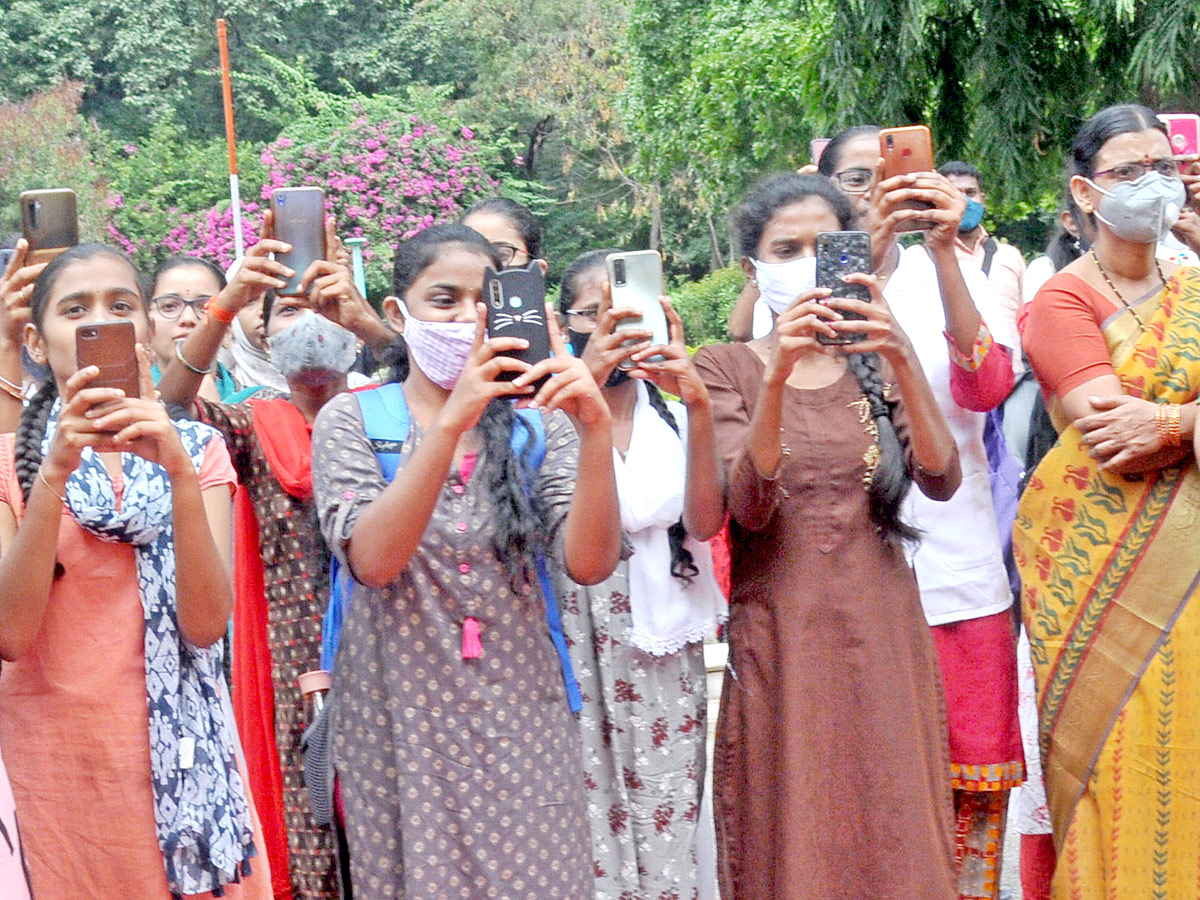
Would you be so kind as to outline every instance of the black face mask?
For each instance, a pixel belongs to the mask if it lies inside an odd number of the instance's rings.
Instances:
[[[585,349],[591,336],[591,332],[583,333],[567,328],[568,338],[576,358],[582,358]],[[630,379],[629,373],[621,368],[614,368],[603,387],[617,387]]]

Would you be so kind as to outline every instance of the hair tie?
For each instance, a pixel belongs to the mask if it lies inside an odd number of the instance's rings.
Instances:
[[[873,418],[878,419],[890,417],[890,411],[886,403],[883,398],[871,398],[871,410]]]

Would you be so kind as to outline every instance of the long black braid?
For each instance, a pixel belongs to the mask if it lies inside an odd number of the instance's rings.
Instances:
[[[689,586],[699,571],[692,554],[683,544],[688,535],[682,519],[668,527],[668,536],[671,553],[671,574]],[[656,386],[648,382],[643,382],[647,390],[651,407],[656,411],[678,436],[680,432],[678,424],[661,393]]]
[[[870,516],[876,527],[887,540],[901,542],[918,540],[920,532],[901,518],[900,509],[912,483],[905,457],[891,414],[891,403],[886,399],[884,382],[877,353],[850,354],[848,363],[870,405],[871,413],[878,430],[877,440],[881,455],[868,491]]]
[[[477,427],[483,444],[474,477],[481,478],[496,506],[494,548],[504,562],[514,591],[536,580],[535,559],[548,545],[544,524],[549,518],[533,488],[537,475],[529,459],[534,444],[532,428],[515,410],[511,401],[497,397],[486,406]],[[428,228],[398,246],[393,269],[393,293],[401,298],[416,278],[447,246],[458,246],[478,252],[496,269],[500,269],[500,261],[491,245],[475,231],[460,225],[440,225]],[[410,368],[407,347],[401,334],[382,353],[383,361],[391,368],[390,381],[401,382],[407,378]],[[525,430],[524,452],[519,458],[513,450],[515,429]]]

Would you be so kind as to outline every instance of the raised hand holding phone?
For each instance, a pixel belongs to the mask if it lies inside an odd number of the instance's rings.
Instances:
[[[0,271],[0,338],[18,345],[23,339],[24,327],[30,320],[30,302],[35,282],[49,262],[30,263],[28,242],[22,237],[17,243],[7,262]]]
[[[632,355],[634,366],[629,376],[650,382],[661,390],[678,397],[689,408],[699,402],[706,402],[709,397],[708,390],[693,363],[685,342],[684,326],[682,320],[666,296],[659,299],[668,325],[670,340],[668,344],[653,345],[642,349]],[[657,356],[658,361],[650,361]]]
[[[518,402],[519,407],[539,408],[549,412],[560,409],[569,415],[583,431],[612,421],[610,412],[592,372],[583,360],[571,356],[551,307],[548,303],[545,308],[547,317],[551,356],[535,365],[512,383],[521,387],[545,381],[532,399]]]

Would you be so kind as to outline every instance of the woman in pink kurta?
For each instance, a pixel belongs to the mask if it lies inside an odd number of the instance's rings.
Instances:
[[[170,898],[176,885],[167,876],[189,868],[220,878],[214,855],[165,856],[154,779],[173,774],[180,788],[169,800],[185,814],[170,822],[173,835],[189,833],[178,819],[199,808],[187,792],[209,768],[206,749],[223,748],[227,765],[211,789],[241,795],[228,806],[241,822],[235,867],[226,870],[226,897],[270,898],[269,871],[250,841],[261,846],[227,729],[223,745],[189,730],[196,720],[183,712],[167,727],[183,735],[177,751],[162,761],[164,740],[158,735],[159,762],[152,761],[152,698],[163,699],[146,674],[159,654],[146,637],[159,637],[147,600],[149,571],[139,556],[152,541],[101,540],[87,518],[84,500],[110,496],[116,515],[138,515],[139,504],[165,501],[170,527],[169,600],[181,651],[164,636],[169,666],[179,671],[220,636],[222,607],[197,604],[197,587],[218,595],[228,570],[219,552],[197,555],[191,543],[228,541],[228,503],[235,477],[224,443],[195,423],[171,423],[156,402],[122,399],[102,418],[83,421],[80,382],[74,370],[73,338],[76,326],[128,319],[143,327],[145,315],[133,266],[113,250],[82,247],[69,252],[44,273],[33,298],[34,319],[41,333],[37,350],[63,384],[45,386],[34,399],[16,434],[0,435],[0,573],[7,584],[0,592],[0,650],[6,658],[0,676],[0,742],[19,813],[34,895],[39,898]],[[219,679],[208,679],[201,696],[222,729],[229,698]],[[107,424],[116,436],[99,438],[101,453],[76,449],[71,440]],[[187,676],[180,674],[179,707],[188,702]],[[123,429],[136,421],[137,444],[122,439]],[[184,572],[199,559],[215,573]],[[213,896],[217,891],[183,891],[186,895]],[[142,359],[143,396],[149,365]],[[43,447],[30,469],[31,448]]]

